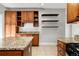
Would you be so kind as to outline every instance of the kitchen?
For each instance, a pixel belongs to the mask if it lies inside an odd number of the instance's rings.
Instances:
[[[1,25],[0,26],[2,27],[1,32],[1,38],[5,38],[4,40],[8,46],[5,45],[5,43],[1,49],[4,51],[1,53],[1,55],[5,53],[4,52],[6,52],[5,55],[11,55],[11,53],[6,51],[9,51],[11,48],[11,52],[13,53],[12,50],[14,50],[16,52],[15,50],[18,50],[16,51],[18,52],[13,54],[17,55],[17,54],[20,55],[43,55],[43,54],[35,53],[38,52],[34,50],[38,50],[39,53],[40,51],[41,50],[37,48],[40,48],[42,45],[43,49],[41,49],[45,52],[44,53],[44,55],[46,55],[45,53],[47,53],[48,57],[50,55],[57,55],[57,50],[56,52],[57,48],[56,50],[57,40],[58,38],[65,37],[65,24],[66,20],[65,22],[66,18],[66,5],[65,3],[59,4],[61,3],[57,4],[59,3],[52,4],[54,3],[44,3],[46,4],[38,3],[28,3],[24,4],[20,3],[19,4],[15,3],[7,4],[9,3],[2,3],[0,7],[1,7],[0,14],[2,15],[1,18],[2,19],[4,19],[4,21],[1,21]],[[21,44],[21,43],[19,44],[24,45],[23,49],[22,50],[22,51],[18,51],[20,52],[17,51],[22,49],[20,49],[20,46],[19,48],[19,50],[17,46],[15,45],[18,45],[18,40],[21,41],[22,41],[26,43],[22,44],[24,43]],[[20,54],[24,52],[23,51],[24,50],[25,52],[24,46],[25,47],[28,46],[26,49],[26,51],[30,51],[29,52],[22,54]],[[9,41],[14,42],[13,44],[9,44]],[[48,50],[44,50],[46,51],[43,50],[45,48]],[[26,38],[27,41],[26,42],[25,41]],[[9,46],[11,45],[14,47]],[[27,45],[28,44],[24,44],[27,43],[29,44]],[[50,52],[53,51],[52,53]],[[16,46],[17,48],[15,48]],[[48,47],[48,49],[47,48],[46,47]],[[32,49],[33,48],[35,49]],[[31,51],[32,50],[34,51]],[[48,53],[49,52],[51,53]]]

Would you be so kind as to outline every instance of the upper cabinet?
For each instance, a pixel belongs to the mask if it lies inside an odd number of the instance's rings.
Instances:
[[[26,23],[28,19],[28,15],[26,11],[22,11],[21,14],[22,18],[22,22],[25,23]]]
[[[11,14],[11,23],[12,25],[16,25],[16,11],[12,11]]]
[[[28,22],[33,22],[34,20],[34,12],[32,11],[28,11]]]
[[[78,8],[78,3],[68,3],[67,6],[67,23],[72,23],[77,21],[78,13],[79,13]]]
[[[16,31],[16,11],[5,11],[5,38],[10,37],[15,37]]]
[[[11,12],[7,11],[5,13],[5,24],[10,24],[11,20],[10,21],[11,17],[10,19],[11,15]]]
[[[6,11],[5,14],[5,20],[6,18],[5,22],[6,24],[10,24],[15,25],[16,23],[16,12],[14,11]]]
[[[23,23],[27,23],[28,21],[28,23],[33,22],[34,18],[34,12],[32,11],[22,11],[21,13],[22,17],[22,21]]]

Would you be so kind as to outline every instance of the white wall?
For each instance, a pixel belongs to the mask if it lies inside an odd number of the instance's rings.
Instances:
[[[3,27],[1,26],[3,26],[2,22],[3,24],[2,18],[3,20],[3,15],[4,14],[0,13],[0,38],[2,38],[3,34]]]
[[[76,23],[68,24],[67,23],[68,26],[66,27],[69,27],[68,31],[70,32],[66,33],[70,35],[68,36],[74,38],[75,35],[79,35],[79,22]]]
[[[49,10],[41,10],[40,12],[40,29],[41,29],[40,36],[40,44],[43,43],[56,43],[58,38],[61,37],[65,37],[65,22],[66,18],[65,15],[66,17],[65,10],[66,9],[53,9]],[[59,27],[59,28],[45,29],[41,28],[42,27],[43,23],[41,21],[43,20],[47,20],[45,19],[52,20],[59,20],[59,22],[57,23],[49,23],[46,25],[50,25],[48,24],[53,25],[58,25]],[[44,12],[45,14],[48,13],[53,14],[54,13],[55,14],[59,14],[59,16],[55,17],[41,17],[41,13],[42,15]]]
[[[0,5],[0,42],[2,37],[3,39],[4,35],[4,11],[6,8],[4,6]]]
[[[4,38],[4,17],[3,19],[4,13],[2,11],[0,14],[0,41],[1,43],[3,36]]]
[[[79,23],[75,23],[77,24],[72,24],[72,37],[76,36],[74,35],[79,35]]]

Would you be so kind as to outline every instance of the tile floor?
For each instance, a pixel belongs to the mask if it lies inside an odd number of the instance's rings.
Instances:
[[[32,47],[32,56],[57,56],[57,47],[53,45],[48,46],[44,45],[44,46]]]

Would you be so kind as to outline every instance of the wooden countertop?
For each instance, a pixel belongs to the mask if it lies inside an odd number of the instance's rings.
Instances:
[[[1,42],[0,40],[0,50],[24,50],[24,48],[28,46],[32,40],[32,37],[28,37],[24,38],[8,38],[4,40],[4,38]]]

